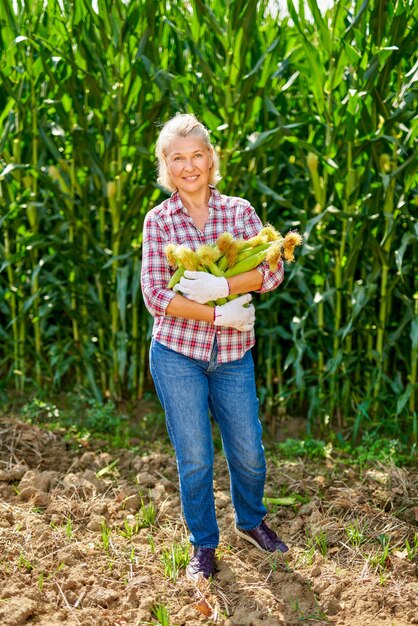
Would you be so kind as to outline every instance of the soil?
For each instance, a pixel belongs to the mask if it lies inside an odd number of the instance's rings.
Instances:
[[[260,552],[235,535],[226,464],[219,450],[216,457],[215,489],[221,539],[217,553],[219,570],[213,582],[202,581],[196,586],[185,577],[184,566],[171,568],[173,549],[188,551],[188,533],[181,516],[175,460],[168,446],[152,443],[147,454],[130,449],[105,451],[104,442],[92,440],[70,444],[63,431],[51,432],[7,416],[0,419],[0,625],[75,626],[120,626],[168,623],[172,626],[214,624],[228,626],[319,625],[354,626],[404,626],[418,623],[418,546],[413,550],[418,508],[418,470],[384,466],[356,469],[335,461],[276,461],[269,457],[266,497],[293,493],[303,496],[295,506],[272,506],[267,520],[291,547],[291,554],[285,561]],[[144,516],[144,508],[153,503],[157,517],[150,526]],[[166,607],[169,620],[157,619],[158,607]]]

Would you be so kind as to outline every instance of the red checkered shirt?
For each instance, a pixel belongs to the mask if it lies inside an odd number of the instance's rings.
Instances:
[[[248,239],[258,233],[262,227],[262,222],[249,202],[241,198],[221,195],[216,188],[211,186],[211,192],[208,204],[209,216],[202,233],[195,225],[182,203],[178,192],[174,192],[172,196],[148,212],[145,219],[143,233],[141,283],[145,305],[154,318],[153,338],[165,346],[189,357],[209,362],[215,336],[218,342],[218,363],[228,362],[241,358],[255,343],[254,330],[242,332],[230,327],[219,327],[207,322],[175,317],[166,314],[166,308],[176,293],[168,289],[167,285],[174,271],[169,265],[165,256],[164,249],[168,243],[182,244],[195,250],[202,245],[213,244],[222,233],[229,232],[236,238]],[[275,289],[282,281],[284,277],[283,261],[275,272],[270,272],[267,262],[263,262],[257,269],[263,276],[262,288],[257,293],[263,293]]]

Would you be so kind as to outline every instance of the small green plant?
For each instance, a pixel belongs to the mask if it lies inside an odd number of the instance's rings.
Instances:
[[[147,540],[150,546],[151,552],[153,555],[155,552],[155,540],[154,538],[150,533],[147,538]]]
[[[289,438],[285,441],[277,444],[276,449],[281,456],[287,459],[308,458],[310,459],[325,458],[329,457],[332,451],[332,444],[328,443],[328,444],[321,440],[311,439],[302,440],[292,439]]]
[[[152,502],[145,504],[141,498],[141,507],[139,511],[135,516],[133,524],[130,520],[134,518],[132,515],[127,517],[123,522],[124,526],[120,533],[124,538],[130,539],[135,535],[143,528],[150,528],[155,525],[157,514],[154,504]]]
[[[170,618],[168,610],[163,604],[158,604],[153,607],[151,611],[153,616],[157,619],[157,622],[153,622],[155,626],[170,626]]]
[[[365,433],[362,437],[360,444],[348,446],[350,454],[353,460],[361,466],[371,462],[381,461],[387,464],[392,462],[398,465],[407,464],[410,460],[407,446],[398,439],[381,438],[369,433]]]
[[[59,420],[60,412],[56,405],[35,398],[30,402],[25,404],[20,411],[20,415],[22,419],[32,424],[47,423]]]
[[[31,512],[35,514],[43,514],[45,512],[45,508],[37,506],[33,507],[32,506]]]
[[[298,560],[304,565],[312,566],[316,549],[312,538],[310,535],[308,530],[306,530],[306,548],[301,554]]]
[[[292,571],[288,564],[287,560],[282,556],[274,555],[276,554],[271,554],[268,559],[269,565],[272,571],[275,572],[279,571],[279,570],[288,572]]]
[[[408,538],[405,543],[407,552],[407,556],[410,561],[413,561],[418,555],[418,533],[415,533],[412,542],[412,544],[409,543]]]
[[[65,528],[65,532],[68,539],[71,540],[73,535],[73,526],[72,519],[69,517],[67,517]]]
[[[382,549],[377,552],[377,553],[369,558],[369,563],[374,567],[380,571],[386,570],[389,564],[390,544],[390,537],[384,534],[377,536]]]
[[[326,533],[322,530],[320,531],[314,535],[314,541],[322,556],[325,557],[327,556],[328,548],[328,539]]]
[[[368,540],[364,534],[365,526],[361,527],[358,520],[354,520],[347,525],[346,530],[347,537],[349,542],[353,547],[358,548]]]
[[[128,539],[132,539],[133,536],[139,533],[140,529],[142,528],[141,523],[139,518],[139,514],[136,514],[136,516],[130,515],[123,521],[124,527],[120,532],[121,536]],[[131,523],[131,519],[135,520]]]
[[[9,576],[12,572],[12,567],[10,563],[5,561],[0,560],[0,571],[1,571],[8,574]]]
[[[27,572],[31,572],[33,570],[33,566],[29,560],[24,556],[24,555],[22,551],[19,556],[18,564],[19,568],[25,568]]]
[[[299,613],[300,611],[299,600],[297,599],[290,599],[290,606],[292,611],[296,613]]]
[[[175,582],[177,581],[181,569],[185,568],[189,561],[189,548],[188,544],[183,544],[175,543],[170,549],[164,548],[161,557],[164,568],[164,574]]]
[[[116,406],[113,401],[110,400],[104,403],[92,398],[88,398],[87,402],[89,406],[85,413],[84,426],[93,431],[111,434],[115,434],[120,432],[123,420],[126,420],[126,416],[119,415],[116,410]]]
[[[315,551],[315,547],[312,545],[302,552],[301,558],[301,562],[309,567],[312,566],[314,559]]]
[[[143,499],[139,513],[141,518],[141,528],[148,528],[154,526],[157,518],[157,513],[154,504],[151,502],[146,505],[144,504]]]
[[[105,520],[103,518],[101,521],[101,535],[102,543],[104,550],[108,553],[109,553],[111,530],[107,525]]]

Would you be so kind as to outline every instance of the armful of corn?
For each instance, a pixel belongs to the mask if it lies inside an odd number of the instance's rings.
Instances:
[[[235,239],[228,231],[222,234],[213,245],[203,245],[195,251],[182,245],[168,244],[165,249],[166,256],[171,267],[176,268],[167,286],[170,290],[179,282],[185,270],[200,271],[205,271],[217,276],[231,277],[254,269],[266,260],[271,271],[275,271],[282,259],[289,262],[294,261],[294,248],[302,243],[302,237],[298,232],[290,231],[283,237],[272,225],[265,225],[256,236],[247,240]],[[223,304],[228,300],[238,296],[232,295],[211,304]]]

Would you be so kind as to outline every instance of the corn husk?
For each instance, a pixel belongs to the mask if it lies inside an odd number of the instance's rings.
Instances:
[[[182,245],[168,244],[164,251],[170,266],[176,269],[168,284],[168,288],[172,289],[180,280],[186,269],[205,271],[219,277],[224,276],[228,278],[253,270],[266,260],[268,262],[270,271],[275,271],[283,259],[288,262],[294,261],[294,248],[302,244],[303,239],[299,233],[291,231],[284,237],[271,224],[266,224],[257,235],[247,240],[239,239],[234,239],[230,233],[226,232],[219,237],[214,245],[204,245],[195,250]],[[215,304],[223,304],[227,300],[223,299]]]

